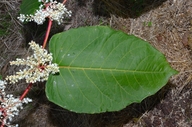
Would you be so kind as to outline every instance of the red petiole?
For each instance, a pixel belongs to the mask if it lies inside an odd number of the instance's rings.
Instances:
[[[20,97],[20,100],[24,100],[23,99],[29,91],[31,88],[33,84],[31,83],[30,82],[28,86]]]

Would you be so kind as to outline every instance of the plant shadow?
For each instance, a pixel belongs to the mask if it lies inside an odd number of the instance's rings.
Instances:
[[[161,102],[160,101],[164,99],[169,91],[173,86],[172,84],[168,83],[167,85],[160,90],[155,94],[145,99],[140,103],[134,103],[128,106],[120,111],[112,112],[108,112],[97,114],[82,114],[71,112],[60,107],[54,104],[51,104],[51,107],[49,111],[49,117],[51,121],[52,124],[57,127],[104,127],[121,127],[130,121],[133,121],[139,119],[140,116],[142,116],[142,114],[152,109],[157,105]]]
[[[143,13],[148,12],[148,11],[158,7],[159,6],[164,2],[168,0],[94,0],[93,9],[96,15],[109,16],[112,14],[118,16],[126,18],[128,17],[132,18],[136,18],[143,14]]]

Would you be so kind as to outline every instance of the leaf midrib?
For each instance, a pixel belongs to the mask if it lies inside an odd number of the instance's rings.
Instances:
[[[108,71],[123,72],[129,72],[136,73],[134,72],[141,73],[152,73],[150,74],[154,73],[152,74],[157,73],[167,73],[163,71],[158,71],[156,72],[152,71],[154,72],[149,71],[135,70],[125,70],[121,69],[109,68],[94,68],[82,67],[78,67],[64,66],[59,66],[59,68],[65,69],[80,70],[84,70],[82,71],[86,70],[101,71]]]

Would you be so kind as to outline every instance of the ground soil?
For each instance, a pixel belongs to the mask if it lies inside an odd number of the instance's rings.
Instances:
[[[166,56],[167,60],[173,68],[179,71],[179,74],[172,77],[167,85],[154,95],[147,98],[138,104],[133,104],[120,111],[97,114],[79,114],[68,111],[47,101],[44,91],[44,83],[36,84],[28,96],[35,100],[30,105],[26,106],[19,116],[13,121],[23,127],[192,127],[192,69],[192,56],[192,0],[156,0],[146,1],[142,3],[128,3],[124,0],[68,0],[66,6],[74,13],[70,20],[66,20],[61,26],[55,24],[51,34],[67,30],[72,28],[76,28],[84,26],[101,25],[107,25],[117,30],[120,30],[128,34],[133,34],[147,41]],[[8,34],[0,38],[0,60],[1,75],[4,77],[9,74],[13,74],[18,68],[9,66],[9,61],[13,60],[17,57],[26,57],[28,53],[27,46],[27,42],[32,39],[38,41],[42,41],[42,37],[38,37],[37,30],[33,30],[34,26],[30,24],[25,26],[18,22],[17,17],[21,0],[8,0],[6,1],[0,1],[0,15],[7,13],[11,17],[10,20],[11,24],[7,30]],[[19,83],[13,86],[11,85],[7,88],[7,92],[12,93],[19,96],[26,87],[28,85],[24,83]],[[41,31],[45,27],[37,27]]]

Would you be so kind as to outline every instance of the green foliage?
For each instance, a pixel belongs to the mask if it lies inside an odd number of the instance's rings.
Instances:
[[[74,29],[61,33],[55,35],[51,38],[49,47],[51,52],[53,53],[53,61],[59,65],[60,71],[59,75],[50,75],[50,76],[46,84],[46,94],[49,100],[69,110],[80,113],[96,113],[121,110],[128,105],[135,102],[140,102],[146,97],[154,94],[166,84],[171,76],[178,73],[170,67],[163,54],[155,49],[147,42],[132,35],[128,35],[122,32],[114,30],[108,27],[100,26],[94,26],[92,27],[87,27]]]
[[[7,30],[11,23],[7,21],[10,21],[11,19],[11,17],[7,14],[1,14],[0,17],[1,15],[0,22],[0,38],[2,36],[6,36],[4,35],[8,34],[8,30]]]
[[[143,25],[146,26],[151,27],[152,26],[152,22],[151,21],[149,22],[143,22]]]
[[[23,14],[33,14],[37,11],[35,10],[38,10],[41,3],[39,2],[37,1],[39,0],[22,0],[22,2],[20,8],[20,13]]]

